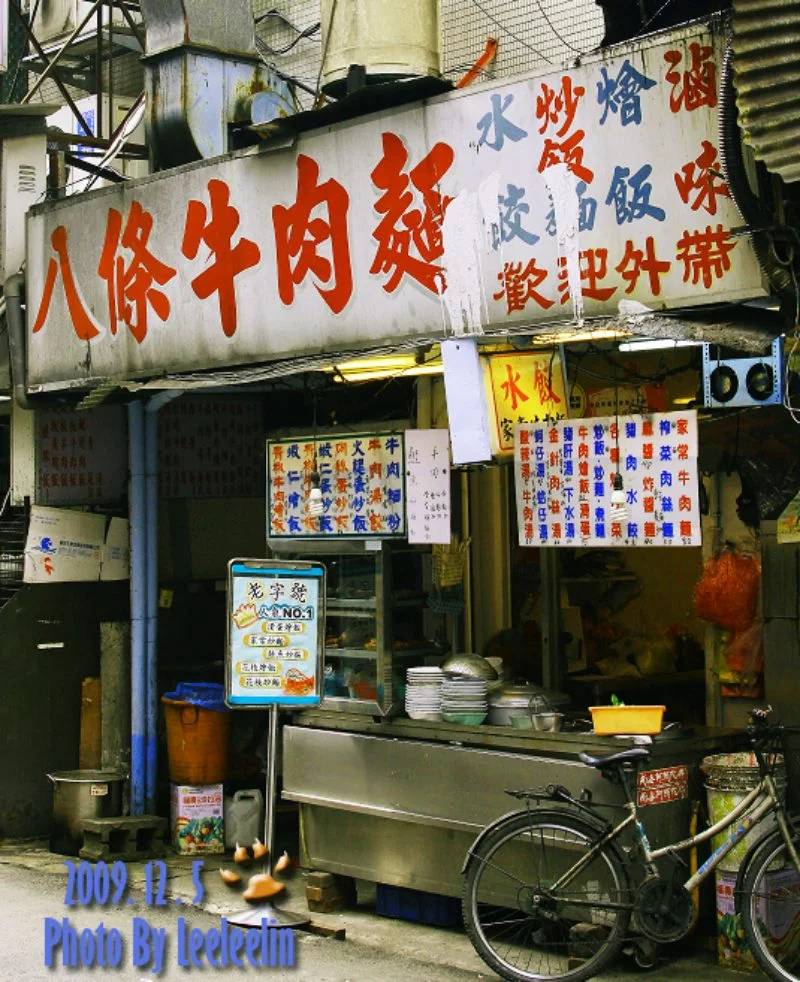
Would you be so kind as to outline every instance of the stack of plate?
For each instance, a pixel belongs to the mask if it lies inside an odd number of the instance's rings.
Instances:
[[[482,679],[448,676],[442,684],[442,719],[447,722],[469,725],[477,725],[483,722],[488,712],[487,681]]]
[[[405,706],[408,716],[413,719],[441,720],[441,686],[445,674],[437,667],[422,666],[408,669]]]

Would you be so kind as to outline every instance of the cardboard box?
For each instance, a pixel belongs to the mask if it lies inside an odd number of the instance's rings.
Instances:
[[[171,784],[170,807],[170,828],[173,847],[180,854],[224,854],[223,784],[188,786]]]

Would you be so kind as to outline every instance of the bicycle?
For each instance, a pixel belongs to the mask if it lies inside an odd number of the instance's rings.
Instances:
[[[748,850],[737,877],[736,898],[747,943],[761,969],[776,982],[800,982],[800,821],[792,822],[774,775],[782,745],[789,771],[788,728],[767,723],[769,708],[753,710],[747,731],[759,770],[760,782],[725,818],[708,828],[679,842],[652,849],[637,809],[635,789],[638,769],[651,753],[646,746],[635,746],[599,758],[581,752],[579,759],[623,786],[625,805],[596,805],[587,793],[576,799],[564,786],[506,792],[526,805],[488,825],[475,840],[463,864],[463,913],[466,930],[478,954],[493,971],[511,982],[530,982],[547,979],[580,982],[596,975],[613,960],[629,937],[629,927],[656,945],[678,941],[691,931],[697,914],[692,894],[745,835],[773,814],[778,826],[767,829]],[[694,874],[686,877],[687,865],[679,854],[731,828],[735,827]],[[616,826],[598,813],[600,807],[623,809],[628,813]]]

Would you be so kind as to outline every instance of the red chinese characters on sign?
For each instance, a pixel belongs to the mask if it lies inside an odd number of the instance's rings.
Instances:
[[[531,259],[524,267],[522,262],[505,262],[502,271],[497,274],[501,287],[493,296],[495,300],[505,299],[508,313],[524,310],[529,300],[533,300],[537,304],[544,309],[552,307],[554,302],[538,292],[538,288],[548,276],[547,270],[538,268],[535,259]]]
[[[653,236],[647,236],[644,249],[636,248],[632,240],[627,240],[623,257],[616,269],[627,284],[625,292],[631,294],[636,288],[640,277],[644,272],[648,276],[650,292],[655,296],[661,295],[661,276],[666,274],[671,268],[671,262],[658,259],[655,252],[655,244]]]
[[[230,204],[230,189],[224,181],[213,179],[208,182],[210,207],[196,199],[189,200],[182,247],[183,254],[189,259],[195,259],[203,243],[208,249],[214,261],[192,280],[192,287],[198,299],[207,299],[215,292],[218,296],[221,325],[226,336],[233,337],[237,327],[237,312],[235,280],[239,274],[260,262],[260,250],[256,243],[242,237],[234,246],[233,237],[240,223],[239,211]]]
[[[669,103],[671,112],[676,113],[683,108],[690,112],[702,106],[713,108],[717,106],[717,88],[716,71],[712,48],[692,41],[689,45],[689,64],[681,66],[684,54],[678,50],[669,50],[663,55],[670,67],[664,76],[672,87]]]
[[[573,86],[570,76],[563,76],[560,89],[554,89],[542,82],[536,102],[536,118],[541,121],[539,134],[547,133],[538,167],[539,173],[556,164],[563,163],[581,180],[591,184],[595,174],[583,162],[584,150],[582,144],[585,134],[584,129],[577,129],[570,133],[581,98],[586,94],[582,86]]]
[[[57,226],[51,236],[51,244],[57,258],[51,258],[48,265],[43,292],[32,330],[33,335],[37,333],[44,327],[57,280],[60,273],[68,310],[75,334],[82,341],[91,340],[100,333],[100,327],[87,310],[81,297],[68,254],[67,231],[64,226]]]
[[[701,283],[706,290],[711,287],[714,281],[722,278],[731,268],[730,254],[737,244],[731,240],[731,233],[718,224],[714,230],[708,225],[705,230],[690,231],[686,230],[677,244],[677,260],[684,263],[683,281],[697,285]]]
[[[348,238],[347,220],[349,197],[344,187],[332,178],[319,184],[319,165],[311,158],[300,153],[297,159],[297,196],[293,206],[275,205],[272,210],[275,233],[279,296],[285,305],[290,305],[294,301],[295,289],[310,271],[315,281],[315,288],[334,314],[342,311],[352,296],[353,283]],[[321,253],[320,246],[329,243],[330,259]]]
[[[638,775],[637,800],[637,806],[641,807],[672,802],[679,800],[685,800],[688,796],[688,768],[684,765],[679,765],[655,770],[643,771]]]
[[[616,287],[600,287],[600,281],[604,280],[608,273],[608,250],[604,248],[593,248],[580,252],[579,256],[581,280],[581,291],[584,298],[606,301],[614,294]],[[569,299],[569,286],[567,262],[566,257],[562,256],[558,258],[558,286],[562,305],[567,303]]]
[[[105,239],[97,273],[107,284],[110,332],[115,335],[118,329],[118,320],[127,326],[138,343],[143,341],[147,333],[149,308],[153,310],[163,323],[170,314],[170,301],[157,286],[163,286],[176,275],[176,270],[157,259],[148,249],[148,241],[153,225],[153,216],[134,201],[131,206],[124,228],[122,214],[115,209],[109,209]],[[128,261],[120,254],[120,250],[126,250],[132,254]]]
[[[437,184],[453,163],[454,151],[447,143],[438,142],[421,161],[407,173],[408,152],[401,138],[387,131],[383,135],[383,156],[371,173],[373,183],[382,193],[374,207],[382,218],[372,234],[377,246],[370,272],[374,274],[389,274],[383,285],[385,292],[393,292],[406,274],[433,293],[441,294],[445,288],[443,268],[437,264],[443,255],[442,223],[446,209],[452,199],[441,195]],[[421,206],[415,206],[414,187],[421,199]]]
[[[715,215],[717,211],[717,198],[721,196],[730,197],[728,185],[720,178],[720,167],[717,148],[709,141],[703,139],[701,153],[693,160],[684,165],[679,172],[674,173],[675,184],[683,203],[690,205],[691,211],[697,211],[702,207],[709,215]]]

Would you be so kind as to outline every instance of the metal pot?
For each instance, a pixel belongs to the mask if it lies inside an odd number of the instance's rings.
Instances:
[[[558,712],[533,713],[531,717],[534,729],[538,731],[551,732],[557,732],[561,730],[563,721],[563,714]]]
[[[500,725],[513,726],[512,720],[514,716],[529,715],[531,699],[539,695],[546,697],[550,709],[556,709],[569,703],[569,698],[563,694],[534,685],[524,680],[515,680],[495,687],[488,692],[489,708],[487,722],[491,725]]]
[[[53,785],[53,822],[49,851],[64,855],[77,855],[83,841],[83,822],[87,819],[114,817],[122,815],[122,792],[126,777],[115,772],[95,770],[75,770],[48,774],[47,777]]]
[[[498,676],[497,672],[487,660],[476,654],[463,653],[465,654],[453,654],[446,659],[441,666],[442,671],[453,674],[482,679],[489,681],[497,680]]]

